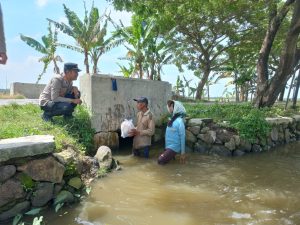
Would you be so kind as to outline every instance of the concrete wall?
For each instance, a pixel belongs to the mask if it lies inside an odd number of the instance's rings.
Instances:
[[[148,98],[149,102],[149,107],[154,114],[156,125],[160,125],[160,118],[167,113],[166,101],[171,98],[171,84],[167,82],[147,80],[131,78],[127,78],[105,75],[84,75],[80,77],[80,88],[82,99],[92,114],[92,125],[96,132],[107,131],[116,131],[120,129],[121,122],[126,118],[133,118],[135,123],[136,112],[136,102],[132,99],[139,96],[144,96]],[[113,91],[112,88],[112,79],[116,79],[118,91]]]
[[[43,90],[46,85],[45,84],[41,84],[23,83],[15,82],[11,84],[10,91],[10,95],[15,95],[20,94],[30,99],[38,99],[40,94]]]

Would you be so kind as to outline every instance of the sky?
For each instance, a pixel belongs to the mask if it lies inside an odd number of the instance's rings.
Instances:
[[[48,23],[47,18],[57,21],[67,23],[63,8],[63,4],[73,11],[82,19],[84,15],[84,5],[83,0],[1,0],[3,15],[8,60],[6,65],[0,65],[0,89],[10,88],[11,83],[15,82],[30,83],[35,83],[43,68],[43,63],[39,62],[39,58],[43,56],[20,39],[20,34],[31,37],[41,42],[41,37],[49,32],[47,31]],[[122,76],[119,67],[117,63],[126,65],[126,61],[118,59],[126,55],[126,49],[121,46],[111,50],[100,58],[98,66],[101,74],[117,75]],[[113,20],[118,22],[120,19],[125,26],[130,26],[131,14],[127,12],[122,12],[114,10],[113,6],[106,2],[106,0],[94,0],[94,5],[100,10],[101,16],[105,11],[109,12]],[[178,75],[184,75],[188,80],[192,80],[190,84],[194,87],[200,80],[194,76],[190,70],[180,74],[175,66],[168,65],[163,68],[162,80],[167,81],[174,86]],[[57,48],[57,55],[61,56],[64,62],[73,62],[78,63],[79,67],[84,71],[83,61],[84,59],[82,54],[67,49]],[[225,82],[210,86],[210,96],[215,97],[219,97],[223,94]],[[39,83],[45,84],[50,80],[53,75],[53,66],[50,64],[47,71],[43,76]],[[60,32],[57,38],[59,42],[75,45],[75,41]],[[86,0],[87,11],[90,11],[93,0]],[[63,63],[58,64],[62,71]],[[109,30],[113,30],[112,26],[110,26]],[[79,86],[78,81],[74,84]]]

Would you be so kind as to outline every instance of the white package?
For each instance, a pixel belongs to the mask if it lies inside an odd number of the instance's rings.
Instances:
[[[121,124],[121,137],[124,138],[128,137],[129,135],[130,130],[135,128],[133,124],[132,119],[125,119]]]

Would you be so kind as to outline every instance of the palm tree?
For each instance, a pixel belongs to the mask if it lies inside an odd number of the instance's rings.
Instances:
[[[84,64],[86,68],[86,73],[89,74],[90,73],[89,64],[89,56],[91,57],[93,64],[93,72],[96,73],[97,71],[97,64],[99,59],[101,55],[112,47],[109,40],[104,41],[104,36],[106,35],[107,23],[107,19],[104,23],[104,25],[101,29],[101,21],[103,17],[100,18],[98,9],[92,5],[90,13],[88,14],[85,3],[84,2],[85,14],[83,21],[80,20],[76,13],[72,11],[63,4],[65,14],[68,20],[68,25],[64,23],[59,23],[52,20],[48,18],[48,20],[64,33],[72,37],[76,42],[77,46],[66,44],[58,44],[61,46],[84,54]]]
[[[62,60],[60,56],[56,55],[57,39],[57,30],[55,29],[53,33],[52,29],[50,24],[49,22],[48,29],[49,33],[46,35],[42,36],[42,43],[41,43],[34,39],[30,37],[20,34],[20,36],[21,40],[25,42],[25,43],[39,52],[43,54],[43,55],[39,60],[39,61],[44,63],[44,65],[42,73],[38,75],[37,83],[39,82],[42,76],[46,71],[50,63],[53,62],[54,66],[54,72],[58,74],[60,73],[60,70],[57,64],[57,62],[62,62]]]

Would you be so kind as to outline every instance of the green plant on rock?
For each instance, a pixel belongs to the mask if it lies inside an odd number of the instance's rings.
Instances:
[[[237,129],[241,138],[243,138],[247,140],[252,143],[256,142],[257,138],[264,139],[268,136],[267,135],[270,131],[270,126],[265,119],[264,113],[258,109],[253,108],[250,112],[242,117],[238,118],[240,119],[235,118],[230,121],[232,123],[233,127]]]
[[[107,168],[103,167],[101,169],[100,167],[97,174],[99,178],[100,176],[100,178],[103,177],[107,176],[107,174],[109,171]]]
[[[21,173],[19,178],[20,178],[21,183],[25,191],[28,192],[32,190],[33,190],[34,186],[35,188],[35,183],[30,176],[24,173]]]
[[[75,163],[73,162],[71,162],[64,167],[66,168],[64,173],[64,177],[77,176],[78,174],[77,168]]]

